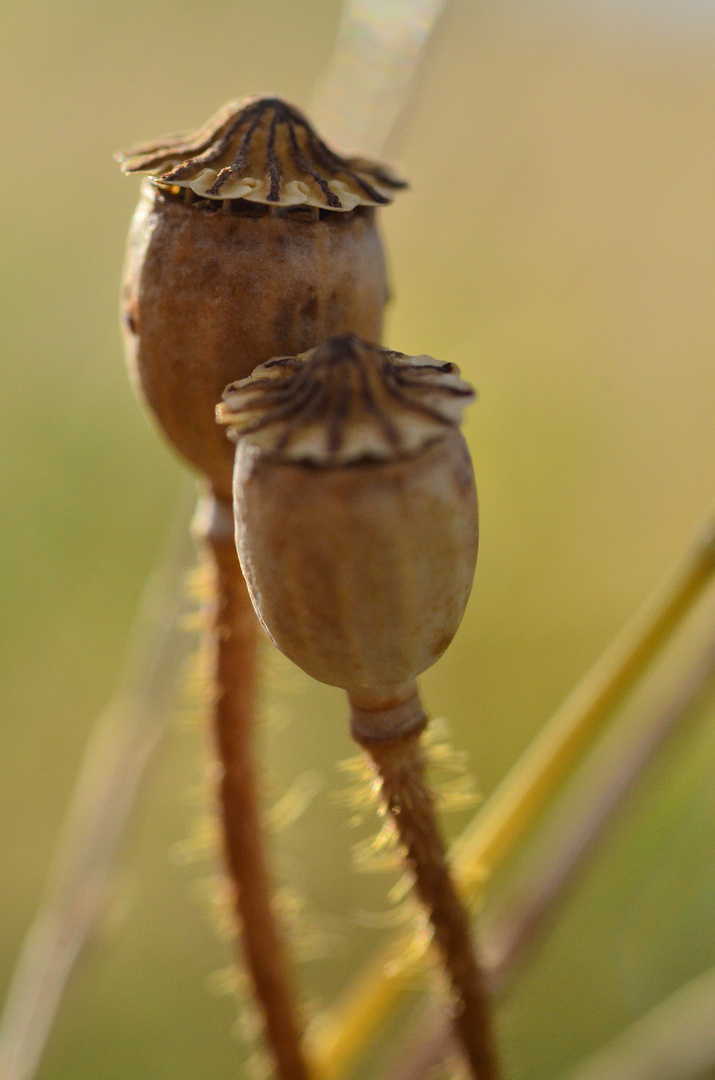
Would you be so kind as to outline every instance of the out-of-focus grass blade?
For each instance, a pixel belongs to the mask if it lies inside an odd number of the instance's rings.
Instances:
[[[715,1067],[715,968],[712,968],[677,990],[586,1062],[568,1074],[567,1080],[703,1080]]]
[[[319,129],[338,143],[362,153],[379,153],[407,101],[411,84],[427,41],[447,0],[347,0],[333,57],[325,76],[317,82],[311,113]]]
[[[0,1025],[0,1080],[30,1080],[37,1070],[62,994],[79,954],[102,909],[119,845],[132,811],[138,787],[166,729],[177,688],[177,674],[194,641],[181,626],[180,616],[187,608],[185,578],[196,552],[189,535],[190,503],[187,499],[178,516],[155,570],[145,589],[124,671],[114,697],[94,725],[45,888],[42,904],[26,937],[13,976]]]

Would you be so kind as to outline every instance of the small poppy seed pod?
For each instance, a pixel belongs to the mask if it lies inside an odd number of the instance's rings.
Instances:
[[[301,356],[275,358],[226,390],[217,415],[237,441],[234,489],[237,548],[258,617],[280,650],[317,680],[347,689],[353,709],[353,733],[360,739],[398,736],[421,727],[425,722],[414,679],[442,655],[460,624],[471,588],[478,546],[477,502],[472,464],[458,421],[475,394],[454,365],[380,349],[351,334],[334,338]]]
[[[128,363],[136,384],[172,444],[208,480],[218,498],[230,500],[233,451],[214,423],[214,406],[229,378],[248,375],[258,364],[275,355],[300,352],[335,334],[351,330],[379,340],[387,291],[384,255],[374,219],[374,207],[390,202],[396,188],[406,186],[381,166],[356,158],[343,158],[328,148],[297,109],[275,98],[260,98],[243,105],[229,104],[194,134],[173,136],[117,155],[125,172],[148,174],[130,232],[122,299]]]
[[[459,626],[471,588],[478,547],[477,499],[470,457],[458,423],[474,393],[453,365],[385,350],[347,333],[299,356],[276,357],[227,389],[216,415],[237,441],[234,494],[237,551],[256,612],[278,648],[314,678],[346,689],[351,707],[351,733],[373,760],[385,808],[394,820],[418,897],[426,908],[454,995],[453,1021],[475,1080],[498,1080],[499,1072],[487,995],[470,930],[469,919],[452,880],[425,773],[419,736],[426,723],[415,679],[442,655]]]

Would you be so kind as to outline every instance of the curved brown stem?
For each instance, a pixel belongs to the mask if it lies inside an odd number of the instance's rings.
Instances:
[[[263,843],[258,780],[256,774],[253,745],[259,627],[240,567],[234,543],[232,505],[209,499],[199,510],[196,532],[212,558],[215,582],[209,633],[212,662],[212,717],[215,748],[222,767],[218,792],[225,860],[235,893],[235,904],[240,923],[244,957],[264,1019],[267,1044],[275,1059],[276,1072],[280,1080],[308,1080],[308,1071],[302,1055],[300,1030],[285,955],[285,946],[272,909],[272,889]]]
[[[381,777],[383,798],[394,820],[406,852],[406,861],[415,878],[415,889],[428,912],[433,929],[455,996],[453,1023],[476,1080],[498,1080],[499,1073],[490,1008],[484,978],[478,964],[467,913],[458,896],[447,864],[445,848],[437,826],[433,799],[426,782],[424,759],[419,741],[420,733],[414,731],[397,739],[359,739],[361,744],[371,757]]]

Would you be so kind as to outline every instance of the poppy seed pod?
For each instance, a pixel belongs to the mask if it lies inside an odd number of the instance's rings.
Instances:
[[[218,498],[230,499],[233,452],[214,424],[214,405],[228,379],[247,375],[270,356],[300,352],[335,334],[352,331],[379,340],[387,289],[383,250],[374,219],[375,207],[390,202],[396,188],[406,186],[381,166],[356,158],[343,158],[328,148],[297,109],[275,98],[261,98],[243,105],[229,104],[195,134],[172,136],[118,155],[125,173],[148,173],[130,232],[122,299],[128,363],[137,386],[172,444],[209,482]]]
[[[442,656],[460,624],[471,588],[477,555],[478,533],[476,490],[469,452],[459,427],[463,409],[475,396],[454,365],[380,349],[351,334],[332,339],[301,356],[274,358],[226,389],[217,416],[237,441],[234,481],[234,504],[238,553],[257,614],[277,647],[312,677],[347,690],[353,707],[353,733],[368,738],[371,716],[380,727],[371,737],[394,737],[425,723],[415,692],[415,678]]]

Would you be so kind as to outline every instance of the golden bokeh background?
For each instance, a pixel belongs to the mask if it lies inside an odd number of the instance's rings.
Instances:
[[[680,551],[715,495],[715,18],[706,8],[546,0],[452,0],[436,28],[408,106],[390,138],[385,155],[410,179],[412,189],[382,214],[394,293],[386,334],[390,347],[456,361],[481,393],[467,423],[481,497],[483,540],[474,593],[459,638],[424,684],[429,709],[448,718],[456,746],[468,748],[480,791],[487,793]],[[2,479],[2,730],[0,734],[0,993],[36,905],[92,721],[112,692],[141,590],[186,485],[184,473],[142,416],[124,377],[116,298],[124,238],[138,189],[112,162],[112,152],[140,139],[199,124],[228,98],[272,91],[305,108],[330,55],[341,14],[338,0],[208,0],[200,6],[159,0],[23,0],[0,11],[3,168],[0,172],[3,299]],[[513,1080],[550,1080],[715,959],[712,773],[715,747],[709,727],[694,724],[649,775],[573,896],[560,922],[504,1007],[501,1025]],[[201,776],[201,733],[174,726],[143,791],[106,917],[70,986],[38,1080],[197,1080],[238,1076],[233,1002],[212,997],[206,983],[230,958],[197,898],[211,863],[179,869],[170,855],[198,812],[191,795]],[[342,699],[267,654],[265,757],[277,795],[306,770],[324,777],[324,788],[296,825],[277,839],[277,859],[306,902],[307,920],[333,953],[301,969],[307,999],[327,1003],[381,937],[354,913],[387,909],[384,880],[352,874],[348,850],[355,836],[330,793],[343,784],[333,763],[351,754]]]

